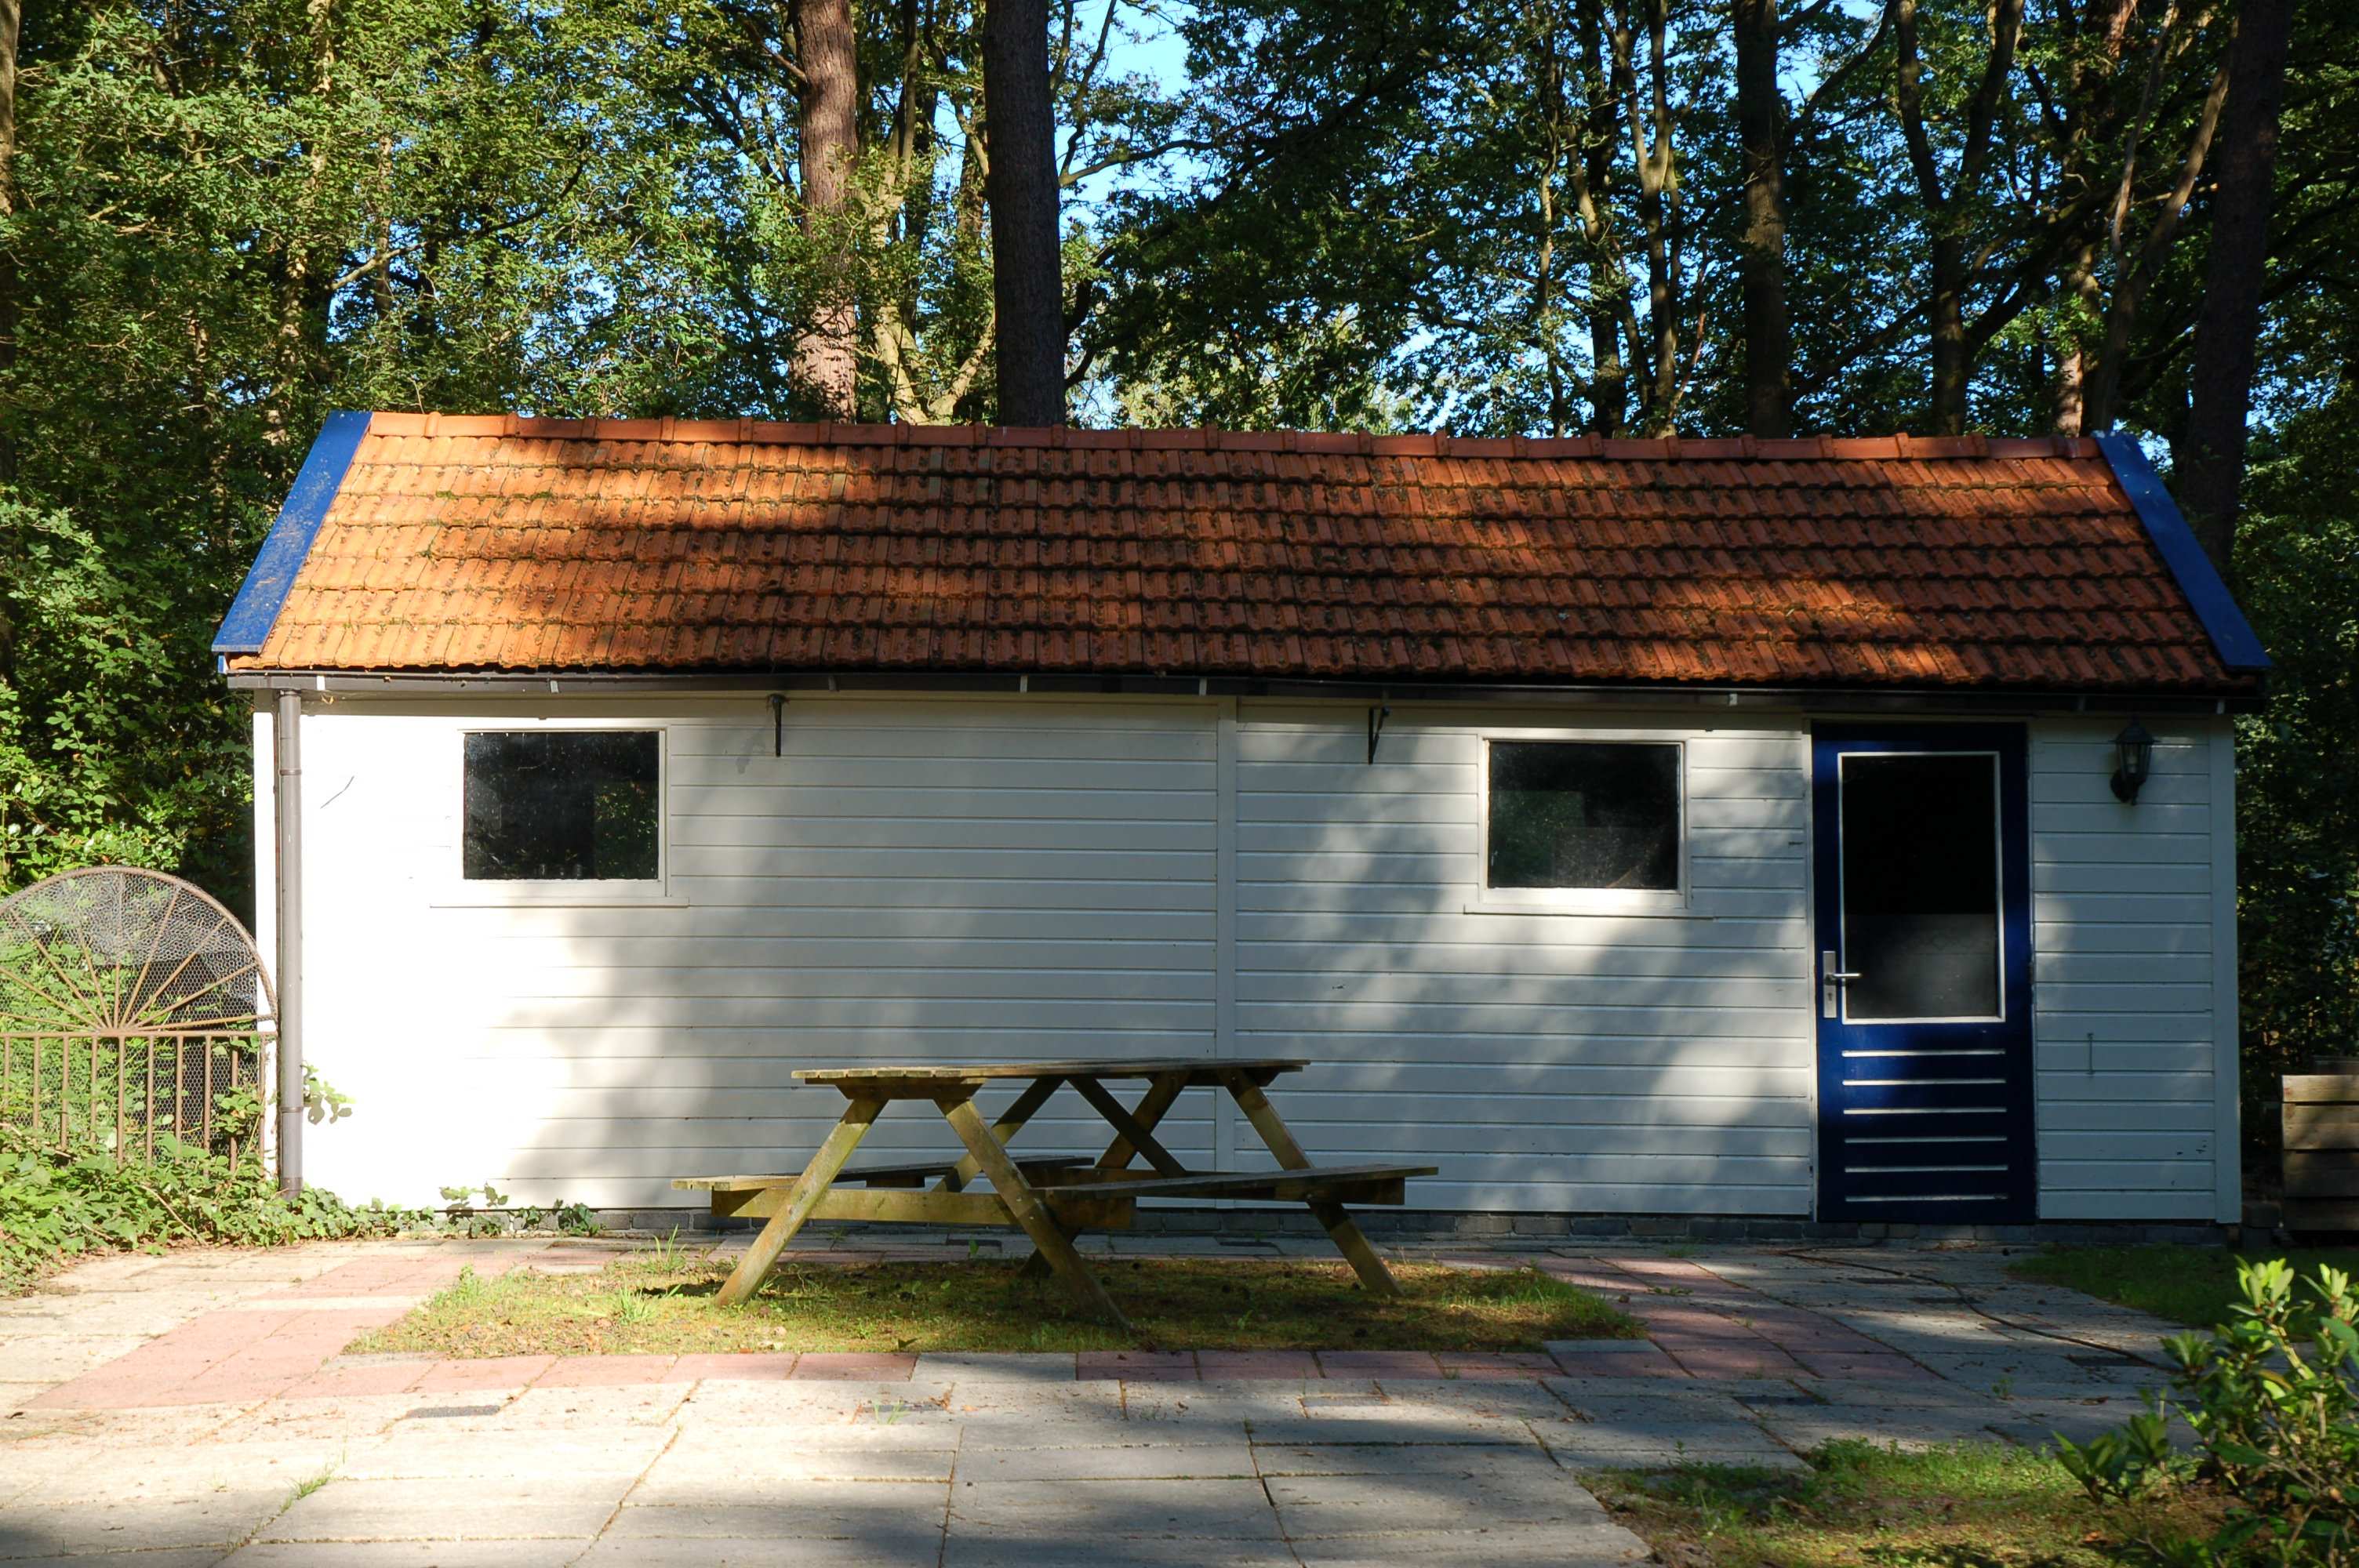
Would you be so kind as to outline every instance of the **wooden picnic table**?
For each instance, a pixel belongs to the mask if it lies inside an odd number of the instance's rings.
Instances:
[[[1141,1197],[1236,1198],[1304,1202],[1368,1290],[1381,1295],[1398,1293],[1389,1271],[1343,1205],[1402,1203],[1407,1178],[1434,1174],[1437,1167],[1397,1164],[1314,1166],[1264,1092],[1275,1077],[1305,1067],[1304,1060],[1170,1057],[1141,1060],[1073,1060],[960,1065],[889,1065],[796,1071],[795,1078],[837,1088],[847,1101],[840,1119],[809,1164],[799,1173],[681,1178],[675,1188],[709,1191],[714,1215],[766,1219],[765,1225],[718,1294],[723,1305],[749,1300],[796,1232],[810,1220],[897,1222],[941,1226],[1014,1225],[1029,1236],[1038,1249],[1030,1266],[1053,1271],[1096,1315],[1131,1326],[1071,1244],[1080,1230],[1128,1228]],[[1234,1100],[1282,1169],[1273,1172],[1190,1172],[1157,1140],[1154,1130],[1186,1089],[1223,1090]],[[955,1160],[852,1168],[849,1159],[885,1107],[895,1101],[925,1101],[938,1108],[966,1152]],[[1006,1146],[1060,1088],[1070,1086],[1108,1124],[1114,1138],[1102,1152],[1017,1158]],[[1029,1080],[1008,1108],[988,1124],[973,1102],[983,1087],[1011,1080]],[[1147,1087],[1126,1108],[1107,1084],[1141,1079]],[[989,1192],[966,1191],[979,1177],[989,1180]]]

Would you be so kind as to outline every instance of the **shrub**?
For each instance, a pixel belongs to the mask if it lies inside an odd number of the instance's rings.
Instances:
[[[155,1248],[171,1242],[208,1242],[261,1246],[319,1238],[390,1235],[425,1224],[425,1211],[350,1206],[331,1193],[310,1188],[291,1198],[279,1193],[261,1160],[250,1151],[233,1156],[159,1136],[155,1161],[118,1162],[114,1152],[95,1144],[63,1150],[20,1129],[0,1127],[0,1290],[17,1288],[63,1260],[97,1250]]]
[[[2344,1568],[2359,1563],[2359,1309],[2345,1272],[2322,1265],[2308,1286],[2315,1301],[2307,1310],[2297,1306],[2292,1268],[2280,1260],[2239,1264],[2241,1303],[2232,1307],[2232,1320],[2212,1335],[2182,1334],[2167,1340],[2176,1400],[2158,1398],[2122,1433],[2104,1434],[2082,1449],[2059,1437],[2060,1459],[2093,1498],[2127,1498],[2160,1479],[2190,1471],[2233,1498],[2228,1521],[2210,1540],[2162,1547],[2166,1558],[2189,1564],[2261,1563]],[[2193,1431],[2199,1447],[2190,1463],[2173,1454],[2168,1440],[2167,1416],[2174,1407]]]

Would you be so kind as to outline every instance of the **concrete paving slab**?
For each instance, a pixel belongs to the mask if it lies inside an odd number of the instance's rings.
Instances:
[[[883,1556],[876,1543],[856,1538],[778,1539],[649,1538],[603,1539],[571,1562],[579,1568],[897,1568],[900,1563],[933,1564],[940,1549],[939,1530],[933,1540],[900,1544],[907,1555]]]
[[[575,1539],[448,1541],[267,1542],[250,1544],[220,1560],[223,1568],[564,1568],[584,1551],[584,1542]]]
[[[389,1434],[353,1447],[335,1466],[337,1480],[430,1480],[442,1482],[531,1483],[584,1477],[626,1481],[643,1475],[678,1437],[661,1427],[630,1426],[538,1434],[527,1444],[503,1433],[431,1432],[416,1423],[406,1423]]]
[[[527,1490],[500,1489],[472,1493],[453,1487],[446,1480],[333,1480],[294,1503],[256,1532],[257,1541],[478,1541],[495,1539],[575,1538],[585,1543],[599,1534],[630,1485],[624,1477],[582,1477],[568,1481],[538,1480]]]
[[[950,1489],[950,1532],[954,1539],[983,1534],[1042,1535],[1100,1542],[1109,1561],[1121,1562],[1123,1553],[1109,1543],[1147,1537],[1178,1537],[1203,1541],[1251,1541],[1275,1546],[1280,1541],[1278,1524],[1260,1481],[1249,1475],[1212,1479],[973,1482],[963,1479]]]
[[[216,1547],[157,1552],[109,1552],[64,1556],[5,1559],[9,1568],[101,1568],[110,1564],[126,1568],[211,1568],[223,1561],[222,1551]]]
[[[1120,1558],[1110,1558],[1103,1542],[1058,1537],[1045,1532],[952,1532],[943,1544],[943,1568],[1110,1568],[1117,1562],[1125,1568],[1299,1568],[1298,1560],[1285,1545],[1248,1541],[1222,1542],[1186,1539],[1136,1539],[1123,1541]]]
[[[1598,1501],[1568,1472],[1534,1466],[1511,1466],[1463,1476],[1429,1472],[1369,1476],[1286,1476],[1271,1478],[1266,1487],[1288,1539],[1560,1522],[1596,1523],[1607,1518]]]
[[[0,1338],[0,1381],[47,1384],[62,1382],[83,1375],[147,1346],[154,1336],[137,1334],[26,1334],[15,1330]]]
[[[1288,1542],[1304,1568],[1378,1568],[1382,1565],[1414,1563],[1419,1568],[1593,1568],[1647,1561],[1653,1553],[1644,1541],[1623,1527],[1610,1523],[1578,1529],[1558,1524],[1475,1531],[1438,1531],[1374,1537],[1305,1538]]]
[[[916,1379],[932,1379],[951,1381],[955,1388],[978,1384],[1071,1384],[1076,1381],[1076,1357],[1071,1353],[1025,1353],[973,1354],[929,1353],[919,1356],[912,1376]]]
[[[1151,1441],[1122,1446],[1103,1444],[1081,1447],[962,1450],[955,1473],[960,1484],[1100,1480],[1139,1481],[1191,1477],[1252,1476],[1256,1472],[1252,1448],[1242,1440],[1218,1444],[1180,1444]]]
[[[1478,1474],[1504,1475],[1523,1469],[1544,1474],[1560,1468],[1545,1449],[1534,1441],[1516,1446],[1362,1444],[1337,1445],[1256,1445],[1253,1452],[1257,1472],[1266,1481],[1280,1476],[1463,1476]]]
[[[1351,1411],[1254,1419],[1247,1423],[1256,1444],[1355,1444],[1360,1443],[1512,1444],[1527,1444],[1533,1440],[1522,1421],[1428,1408],[1398,1415],[1384,1409]]]
[[[602,1539],[615,1541],[699,1539],[778,1541],[839,1538],[865,1543],[879,1563],[908,1563],[937,1552],[947,1508],[946,1488],[940,1484],[894,1481],[805,1482],[784,1487],[766,1487],[758,1498],[747,1487],[717,1492],[689,1505],[626,1506],[616,1514]]]
[[[125,1499],[102,1507],[59,1507],[47,1501],[0,1508],[0,1560],[105,1552],[144,1552],[206,1547],[227,1550],[280,1511],[288,1498],[285,1488],[273,1486],[162,1498]]]
[[[664,1422],[671,1418],[688,1396],[688,1384],[659,1384],[651,1386],[529,1389],[506,1404],[496,1417],[484,1418],[502,1429],[563,1428]]]

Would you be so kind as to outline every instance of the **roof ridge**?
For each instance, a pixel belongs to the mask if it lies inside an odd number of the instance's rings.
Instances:
[[[2101,455],[2094,440],[2088,438],[1952,436],[1808,437],[1788,438],[1600,436],[1480,438],[1435,433],[1382,435],[1290,430],[1245,431],[1203,427],[1087,429],[1082,427],[787,422],[749,419],[592,418],[378,411],[371,416],[371,435],[757,445],[1038,448],[1085,449],[1269,451],[1407,457],[1519,459],[1587,458],[1612,460],[1769,461],[1878,460],[2044,457],[2093,459]]]

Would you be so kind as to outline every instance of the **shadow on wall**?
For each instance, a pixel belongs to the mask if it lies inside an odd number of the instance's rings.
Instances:
[[[436,1137],[439,1180],[491,1180],[519,1201],[641,1209],[679,1205],[672,1176],[799,1168],[843,1103],[835,1090],[794,1087],[794,1068],[901,1059],[938,1061],[1210,1054],[1215,1016],[1211,705],[1062,704],[1038,698],[964,703],[797,699],[783,762],[751,716],[675,728],[671,840],[686,908],[436,911],[450,961],[484,1023],[451,1013],[450,1075],[473,1087]],[[1284,709],[1245,728],[1240,785],[1238,1054],[1307,1058],[1273,1093],[1314,1158],[1338,1162],[1425,1157],[1444,1167],[1411,1206],[1799,1215],[1808,1209],[1810,1047],[1801,838],[1803,743],[1794,733],[1691,741],[1691,795],[1727,826],[1694,827],[1696,919],[1467,914],[1479,868],[1473,732],[1450,713],[1398,714],[1370,769],[1357,707]],[[1192,1091],[1166,1126],[1189,1163],[1271,1164],[1249,1129],[1219,1130],[1210,1091]],[[1027,1130],[1021,1152],[1095,1152],[1103,1122],[1067,1094]],[[949,1134],[929,1112],[902,1106],[884,1118],[863,1152],[913,1158],[949,1152]],[[1792,753],[1785,772],[1745,761],[1767,748]]]

